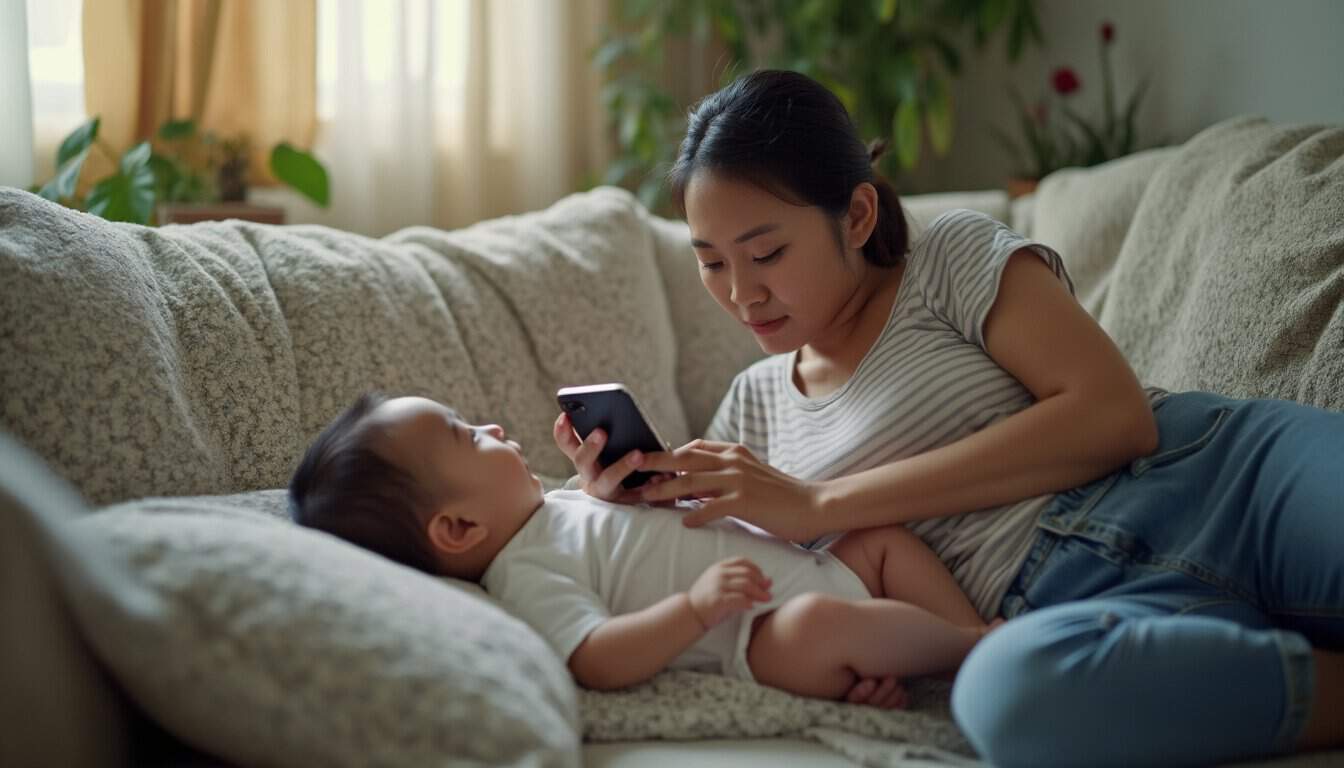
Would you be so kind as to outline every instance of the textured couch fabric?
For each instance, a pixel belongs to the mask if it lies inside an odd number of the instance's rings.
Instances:
[[[181,739],[234,760],[299,764],[294,747],[315,735],[295,718],[328,701],[318,725],[362,713],[373,722],[404,704],[393,694],[363,702],[340,686],[353,679],[429,692],[428,701],[448,702],[433,684],[383,659],[466,647],[531,660],[533,683],[550,692],[559,719],[535,728],[545,761],[576,759],[562,723],[591,740],[806,734],[869,766],[964,761],[966,746],[946,714],[946,689],[927,688],[914,711],[890,713],[798,698],[703,674],[667,673],[625,692],[572,694],[550,685],[559,659],[538,660],[530,631],[513,626],[516,642],[490,642],[477,629],[509,621],[477,594],[420,576],[278,519],[284,500],[281,487],[305,443],[358,392],[370,386],[438,396],[471,418],[497,420],[522,442],[534,469],[557,478],[569,468],[549,440],[556,385],[620,379],[632,385],[673,441],[700,434],[732,376],[761,352],[699,286],[686,225],[649,215],[626,192],[602,189],[565,199],[548,210],[452,232],[415,228],[375,241],[317,227],[269,227],[233,222],[154,230],[93,220],[15,190],[0,190],[0,426],[26,443],[97,505],[154,495],[241,494],[224,498],[136,500],[78,522],[79,542],[114,556],[174,619],[149,625],[144,648],[170,637],[201,651],[158,669],[138,668],[124,642],[91,646],[119,683]],[[1095,168],[1060,172],[1011,209],[1002,193],[915,198],[907,207],[915,232],[946,207],[972,207],[1028,224],[1029,234],[1059,247],[1087,307],[1100,316],[1147,384],[1296,399],[1343,410],[1344,144],[1339,127],[1285,126],[1244,119],[1217,125],[1178,148],[1148,152]],[[266,735],[201,723],[201,701],[168,714],[174,693],[270,713]],[[389,722],[386,733],[429,753],[460,748],[449,737]],[[506,679],[495,662],[481,662],[479,679]],[[887,749],[873,739],[911,741],[904,749]],[[508,694],[494,723],[510,723]],[[427,632],[408,613],[429,612]],[[388,604],[385,614],[349,601]],[[356,730],[342,743],[358,754]],[[326,592],[313,586],[332,573]]]
[[[320,227],[278,227],[232,222],[155,229],[118,224],[68,210],[16,189],[0,189],[0,312],[0,388],[5,391],[3,426],[39,453],[96,505],[152,495],[215,494],[284,486],[304,445],[365,388],[431,396],[452,405],[469,420],[499,422],[524,448],[536,472],[563,477],[570,467],[550,438],[558,386],[618,380],[635,389],[668,440],[684,442],[689,434],[677,387],[674,336],[652,237],[642,210],[630,194],[608,188],[568,198],[543,212],[501,219],[453,232],[413,227],[377,241]]]

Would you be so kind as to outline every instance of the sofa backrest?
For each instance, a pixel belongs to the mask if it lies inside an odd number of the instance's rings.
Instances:
[[[16,189],[0,189],[0,385],[5,395],[0,426],[38,453],[96,504],[153,495],[215,494],[284,486],[307,442],[360,393],[370,388],[435,397],[457,408],[468,420],[498,422],[523,445],[534,472],[562,479],[571,469],[550,438],[557,386],[621,380],[636,390],[667,439],[680,442],[690,435],[677,390],[677,351],[651,230],[644,209],[626,192],[607,187],[564,199],[545,211],[491,221],[454,232],[412,227],[377,241],[317,226],[274,227],[233,221],[154,229],[110,222],[61,207]]]
[[[1208,128],[1185,143],[1158,167],[1144,190],[1110,276],[1110,284],[1099,318],[1144,382],[1176,390],[1203,389],[1237,397],[1282,398],[1344,411],[1344,126],[1276,124],[1260,118],[1236,118]]]

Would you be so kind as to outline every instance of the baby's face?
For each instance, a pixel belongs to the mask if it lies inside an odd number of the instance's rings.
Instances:
[[[497,425],[474,426],[466,424],[450,408],[430,399],[418,397],[401,397],[388,400],[368,415],[368,424],[376,429],[375,447],[381,455],[408,472],[438,497],[469,502],[484,513],[503,518],[490,521],[496,525],[513,529],[542,503],[543,490],[540,482],[530,471],[517,443],[507,439],[503,429]]]

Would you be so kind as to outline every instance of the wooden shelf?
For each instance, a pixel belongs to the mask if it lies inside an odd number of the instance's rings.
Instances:
[[[261,206],[239,203],[191,204],[172,203],[159,205],[157,209],[157,221],[159,225],[174,224],[188,224],[196,222],[235,219],[270,224],[285,224],[285,212],[283,208],[272,206]]]

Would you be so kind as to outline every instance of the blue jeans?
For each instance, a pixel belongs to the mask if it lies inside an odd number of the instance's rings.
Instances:
[[[1309,714],[1315,679],[1310,647],[1344,649],[1344,415],[1283,401],[1235,400],[1200,392],[1170,395],[1154,407],[1161,440],[1157,451],[1100,480],[1058,495],[1041,515],[1036,541],[1001,605],[1008,622],[975,647],[957,676],[951,702],[956,719],[982,756],[997,766],[1199,764],[1291,750]]]

